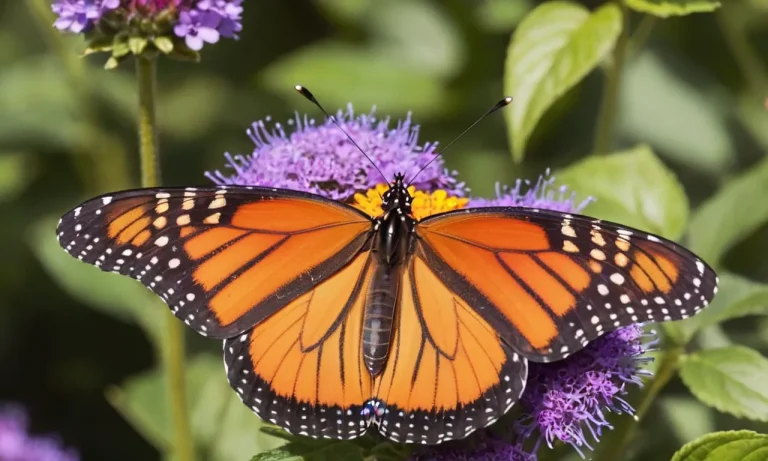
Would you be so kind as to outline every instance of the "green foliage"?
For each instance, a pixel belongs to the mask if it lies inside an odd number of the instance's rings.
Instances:
[[[724,412],[740,417],[761,421],[768,421],[768,360],[757,351],[741,346],[704,350],[684,356],[680,369],[680,375],[686,385],[696,397],[704,403]]]
[[[55,239],[56,219],[51,217],[42,220],[35,226],[28,242],[51,277],[73,297],[106,314],[121,320],[135,322],[144,327],[153,338],[158,334],[158,326],[162,321],[162,309],[166,309],[153,293],[139,283],[132,279],[104,272],[95,267],[83,263],[65,253]]]
[[[637,11],[660,17],[681,16],[693,13],[706,12],[712,12],[719,8],[722,4],[718,1],[710,0],[625,0],[627,6]]]
[[[673,239],[680,238],[686,226],[688,217],[688,201],[684,190],[673,172],[658,159],[649,146],[641,145],[630,150],[616,153],[603,157],[590,157],[556,173],[558,182],[567,185],[577,193],[577,199],[583,199],[592,195],[596,200],[588,206],[585,212],[606,220],[618,222]]]
[[[0,203],[11,200],[21,193],[28,184],[33,174],[32,159],[27,155],[23,153],[0,152]]]
[[[768,157],[757,165],[742,175],[726,183],[720,190],[697,209],[691,220],[690,243],[691,248],[710,264],[716,267],[727,251],[737,243],[768,222],[768,200],[763,199],[768,196]]]
[[[505,112],[508,134],[514,161],[522,161],[527,142],[544,113],[562,96],[594,69],[611,50],[622,28],[622,17],[620,9],[614,4],[607,4],[591,13],[585,8],[573,3],[555,1],[542,4],[525,17],[513,35],[507,53],[504,80],[504,93],[514,96],[514,102]]]
[[[686,344],[698,330],[715,325],[728,320],[751,315],[768,315],[768,285],[752,281],[732,273],[724,272],[719,275],[720,281],[718,294],[710,305],[699,314],[683,321],[666,325],[668,333],[674,337],[679,344]]]
[[[220,358],[208,355],[201,355],[188,362],[186,379],[188,396],[187,401],[195,442],[205,459],[216,461],[242,461],[255,452],[266,451],[279,447],[282,443],[279,439],[268,436],[259,431],[265,424],[239,401],[227,382]],[[131,424],[141,434],[161,450],[165,449],[170,443],[172,427],[165,402],[166,385],[162,375],[154,370],[134,377],[118,387],[107,390],[107,399]]]
[[[728,431],[709,434],[687,444],[673,456],[672,461],[759,461],[768,457],[768,435],[759,434],[751,431]]]

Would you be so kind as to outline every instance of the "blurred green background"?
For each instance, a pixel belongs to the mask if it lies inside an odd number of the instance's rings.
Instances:
[[[150,324],[158,306],[140,285],[66,260],[53,238],[54,219],[86,197],[138,185],[135,88],[131,61],[116,71],[102,71],[104,56],[80,57],[82,39],[56,33],[46,0],[1,0],[0,5],[0,223],[0,402],[22,402],[30,411],[34,431],[61,433],[66,444],[79,448],[85,459],[160,460],[164,417],[144,410],[163,406],[156,376],[148,374],[156,364],[153,346],[140,326]],[[247,154],[253,147],[244,130],[254,121],[268,116],[282,122],[298,111],[319,118],[316,110],[292,91],[296,82],[308,86],[330,111],[352,103],[359,113],[376,105],[378,114],[398,119],[410,112],[422,129],[420,140],[448,142],[504,94],[505,61],[511,34],[529,11],[540,3],[530,0],[246,0],[242,38],[205,47],[200,65],[162,59],[159,70],[161,146],[164,183],[171,185],[207,184],[203,171],[224,168],[224,152]],[[718,11],[663,19],[632,12],[629,29],[635,33],[627,53],[616,106],[611,152],[646,143],[681,183],[693,211],[721,190],[737,188],[722,205],[750,222],[722,243],[716,233],[705,234],[705,253],[729,271],[757,283],[768,281],[768,180],[765,153],[768,148],[768,1],[732,0]],[[599,67],[558,98],[529,137],[522,163],[512,162],[504,115],[491,117],[462,139],[445,155],[449,168],[458,170],[475,195],[491,195],[497,181],[511,185],[516,178],[534,179],[549,167],[556,173],[591,154],[606,76]],[[190,355],[198,355],[191,392],[208,407],[193,409],[193,428],[207,440],[210,459],[236,460],[275,443],[255,436],[256,418],[231,397],[218,356],[221,344],[190,336]],[[682,443],[709,431],[745,427],[768,433],[765,422],[745,422],[698,403],[676,378],[653,407],[631,452],[639,460],[667,459]],[[768,349],[768,324],[764,319],[744,318],[702,330],[696,346],[713,347],[739,342],[765,353]],[[708,218],[696,213],[688,225],[690,232],[729,220],[710,206]],[[599,178],[564,173],[576,190],[591,194]],[[666,183],[668,171],[641,172],[643,188]],[[671,217],[687,222],[688,206]],[[592,0],[581,3],[592,10],[604,2]],[[610,201],[610,184],[598,200]],[[670,231],[676,239],[682,234],[683,224]],[[125,403],[132,399],[145,401],[143,407]],[[662,189],[654,199],[671,200]],[[758,304],[768,305],[768,291]]]

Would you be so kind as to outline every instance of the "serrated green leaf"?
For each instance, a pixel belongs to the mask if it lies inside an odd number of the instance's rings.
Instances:
[[[263,74],[264,84],[274,92],[293,96],[293,84],[298,83],[311,88],[314,93],[322,96],[323,103],[331,113],[353,101],[357,110],[366,112],[375,105],[378,111],[389,115],[402,114],[412,110],[423,117],[440,108],[445,100],[442,84],[437,77],[412,68],[390,58],[382,57],[367,50],[331,43],[324,43],[300,50],[271,65]]]
[[[171,53],[174,48],[173,40],[169,37],[161,36],[162,37],[157,37],[152,40],[154,44],[162,53],[167,54]]]
[[[694,13],[713,12],[721,6],[720,1],[710,0],[625,0],[626,5],[636,11],[664,18],[672,16],[682,16]]]
[[[762,461],[768,458],[768,435],[759,434],[755,432],[746,431],[727,431],[708,434],[685,445],[672,457],[672,461]]]
[[[103,272],[97,268],[79,261],[68,254],[61,248],[55,238],[56,218],[47,218],[42,220],[33,228],[29,243],[41,263],[57,284],[74,298],[104,313],[124,321],[135,322],[142,326],[154,338],[164,321],[162,315],[167,309],[156,296],[138,282],[127,277]]]
[[[768,421],[768,360],[755,350],[741,346],[704,350],[682,357],[680,375],[685,384],[700,401],[721,411],[754,420]]]
[[[768,221],[768,200],[762,199],[768,195],[768,157],[741,176],[728,182],[712,197],[705,202],[694,212],[691,222],[689,240],[691,249],[711,265],[717,266],[724,255],[730,248],[759,228]]]
[[[578,201],[592,195],[596,200],[587,207],[585,213],[607,220],[618,222],[663,236],[674,240],[681,236],[686,226],[688,215],[688,201],[683,188],[672,171],[659,160],[648,146],[640,145],[633,149],[605,156],[588,158],[556,173],[557,182],[567,186],[576,192]]]
[[[680,340],[679,344],[686,344],[698,330],[714,325],[727,320],[752,315],[768,315],[768,285],[750,280],[735,274],[724,272],[719,275],[720,279],[718,293],[710,305],[697,315],[683,321],[668,324],[674,331],[672,332],[676,340]]]
[[[509,45],[505,64],[504,87],[505,94],[515,97],[513,104],[504,112],[513,159],[517,162],[522,161],[527,142],[538,122],[555,101],[580,81],[605,58],[613,47],[622,27],[622,14],[618,6],[612,3],[604,5],[592,13],[581,5],[559,1],[544,2],[526,16],[515,32]]]

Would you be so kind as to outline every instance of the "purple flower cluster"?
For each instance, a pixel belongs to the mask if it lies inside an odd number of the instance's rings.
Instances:
[[[107,11],[114,10],[120,6],[120,0],[56,0],[52,5],[52,9],[57,16],[54,25],[57,29],[74,33],[80,33],[89,30],[101,17]]]
[[[627,393],[627,385],[632,384],[642,387],[641,377],[652,374],[643,368],[652,358],[643,355],[656,344],[656,340],[646,341],[653,334],[646,334],[641,325],[633,325],[612,332],[594,341],[582,350],[565,360],[546,364],[530,362],[527,383],[521,402],[528,413],[515,425],[521,438],[527,438],[538,432],[539,436],[535,450],[543,438],[551,449],[554,441],[561,441],[571,445],[582,455],[582,446],[591,449],[590,440],[598,441],[603,428],[611,428],[605,417],[606,412],[621,414],[634,414],[634,409],[621,397]]]
[[[177,15],[173,31],[176,36],[184,39],[188,47],[194,50],[200,50],[205,43],[216,43],[221,37],[236,38],[242,27],[243,0],[55,0],[51,7],[57,16],[54,26],[61,30],[76,33],[86,32],[93,28],[105,14],[121,8],[125,10],[127,17],[151,17],[162,11],[171,10]]]
[[[290,133],[278,122],[269,130],[263,120],[255,123],[247,132],[256,146],[252,155],[245,156],[225,154],[233,174],[227,175],[218,171],[206,175],[218,184],[245,184],[301,190],[314,193],[338,200],[347,200],[357,192],[364,191],[393,178],[396,172],[403,172],[408,180],[434,157],[435,144],[418,145],[419,126],[413,124],[409,116],[391,129],[389,118],[378,120],[373,112],[356,116],[350,106],[346,112],[338,111],[336,118],[344,129],[374,161],[386,178],[382,178],[376,169],[330,119],[319,125],[312,119],[296,117],[288,122]],[[440,157],[421,173],[413,184],[418,189],[426,190],[445,189],[452,195],[463,196],[465,192],[464,184],[456,180],[456,172],[447,171]]]
[[[534,185],[528,180],[517,179],[514,187],[504,186],[496,183],[496,198],[479,198],[474,197],[470,200],[469,207],[515,206],[553,210],[563,212],[578,213],[591,202],[593,198],[588,198],[579,203],[575,202],[575,192],[569,192],[567,186],[561,186],[556,189],[552,188],[556,178],[550,175],[548,168],[544,175],[540,176]]]
[[[74,450],[64,448],[56,439],[48,437],[35,437],[28,434],[28,422],[24,412],[16,408],[0,409],[0,460],[7,461],[76,461],[80,458]]]

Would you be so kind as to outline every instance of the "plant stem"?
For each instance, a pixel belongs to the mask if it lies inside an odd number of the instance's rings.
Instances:
[[[187,411],[184,366],[184,334],[180,322],[166,308],[166,326],[165,333],[160,339],[167,384],[167,395],[170,408],[173,433],[173,452],[177,461],[194,461],[194,446]],[[144,57],[137,57],[136,62],[139,98],[139,137],[141,168],[141,182],[143,187],[155,187],[160,185],[161,179],[159,160],[157,122],[155,113],[156,97],[156,59]]]
[[[627,29],[628,22],[627,20],[628,12],[622,1],[618,1],[622,16],[622,28],[612,54],[612,61],[605,82],[595,135],[594,154],[601,155],[607,154],[612,149],[613,133],[617,114],[618,98],[622,73],[629,42],[629,35]]]
[[[746,81],[750,91],[763,97],[768,96],[768,77],[761,57],[748,40],[745,29],[740,26],[740,22],[728,8],[721,8],[714,14],[726,44],[742,75]]]
[[[634,418],[622,417],[621,423],[617,424],[611,436],[598,445],[594,459],[598,461],[612,461],[626,458],[626,448],[633,438],[640,422],[647,413],[651,405],[658,395],[675,375],[681,357],[684,351],[682,347],[672,344],[669,349],[663,351],[660,358],[660,362],[653,379],[645,389],[636,407],[636,412]]]
[[[65,69],[65,76],[71,91],[77,95],[77,110],[81,121],[76,139],[77,145],[68,151],[73,155],[73,163],[86,188],[94,193],[101,193],[111,190],[128,188],[129,184],[127,152],[120,139],[99,126],[99,120],[93,105],[93,85],[89,82],[88,67],[85,60],[78,56],[63,34],[52,26],[55,19],[48,0],[29,0],[27,4],[31,13],[38,25],[42,35],[49,46],[59,58]],[[81,155],[81,151],[88,155]]]
[[[626,55],[625,59],[634,57],[644,46],[650,36],[651,33],[658,21],[655,15],[645,14],[633,32],[630,38],[629,48]]]

